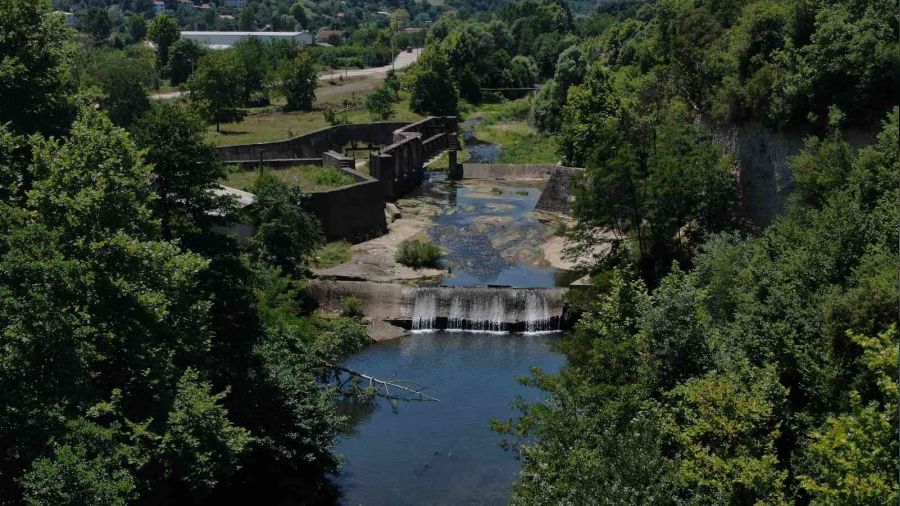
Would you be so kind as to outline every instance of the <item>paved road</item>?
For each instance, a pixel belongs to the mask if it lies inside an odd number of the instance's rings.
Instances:
[[[411,52],[403,51],[396,56],[393,65],[360,69],[354,69],[343,72],[326,74],[318,76],[320,81],[327,81],[339,79],[342,76],[346,78],[368,76],[385,74],[393,68],[400,69],[407,67],[416,61],[421,52],[421,48],[416,48]],[[178,98],[187,93],[183,91],[175,91],[170,92],[151,94],[151,99],[166,100]]]
[[[351,77],[357,77],[374,75],[379,74],[385,74],[393,68],[399,69],[405,68],[416,61],[421,52],[421,48],[415,48],[411,52],[401,51],[395,58],[393,67],[390,64],[385,66],[360,69],[354,69],[343,72],[321,75],[318,80],[335,80],[342,76],[346,78]]]

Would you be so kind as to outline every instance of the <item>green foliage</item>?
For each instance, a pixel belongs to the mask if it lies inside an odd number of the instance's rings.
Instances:
[[[152,204],[154,214],[160,221],[163,238],[189,240],[205,233],[208,228],[217,222],[217,218],[228,214],[229,204],[212,192],[218,187],[218,180],[225,176],[215,148],[204,140],[206,128],[201,118],[185,106],[158,103],[133,126],[132,133],[137,147],[145,151],[145,160],[153,166],[153,186],[157,197]]]
[[[509,68],[504,75],[505,84],[509,87],[514,87],[523,88],[533,86],[537,80],[538,74],[538,69],[533,59],[529,57],[520,55],[513,58]]]
[[[91,36],[95,43],[98,44],[105,42],[108,38],[112,29],[112,21],[107,10],[101,7],[90,7],[79,12],[78,17],[79,25],[81,29]]]
[[[195,41],[191,40],[180,40],[171,45],[170,51],[170,56],[166,72],[169,76],[172,85],[179,85],[186,82],[200,61],[207,51],[204,47]]]
[[[331,168],[327,168],[325,169],[321,169],[314,172],[313,178],[316,185],[323,187],[336,187],[343,186],[355,183],[356,181],[353,177],[337,169]]]
[[[850,392],[851,405],[847,413],[831,416],[816,430],[811,433],[808,446],[805,450],[803,466],[807,473],[799,478],[801,486],[817,504],[892,504],[898,500],[898,484],[895,478],[898,470],[896,429],[898,421],[896,366],[898,355],[896,326],[892,325],[876,337],[850,335],[851,340],[863,351],[858,361],[861,369],[860,378],[865,384],[859,386],[871,388],[878,393],[877,398],[866,402],[858,390]]]
[[[455,84],[451,73],[449,60],[440,47],[432,46],[425,49],[415,64],[405,73],[406,85],[410,93],[410,110],[421,114],[438,115],[452,115],[456,113],[459,97],[459,92]]]
[[[693,247],[703,240],[706,233],[720,231],[734,224],[737,187],[730,158],[722,154],[721,148],[711,142],[702,127],[691,125],[689,108],[677,101],[647,119],[638,111],[630,110],[617,93],[608,72],[603,66],[593,65],[583,83],[570,88],[559,137],[565,165],[587,167],[575,205],[575,212],[580,221],[582,244],[592,248],[594,234],[586,232],[591,226],[617,230],[620,238],[632,233],[637,242],[636,255],[643,275],[651,279],[667,270],[673,259],[686,263]]]
[[[116,125],[127,127],[150,108],[150,100],[147,90],[157,81],[153,62],[139,53],[132,55],[127,54],[123,51],[104,51],[94,51],[88,55],[88,63],[84,71],[83,82],[85,86],[97,86],[103,95],[99,105],[105,110]]]
[[[174,19],[165,14],[154,17],[147,27],[147,34],[148,38],[156,47],[158,68],[163,69],[168,64],[170,47],[180,38],[180,32],[178,22]]]
[[[189,367],[178,381],[171,409],[167,417],[165,431],[161,440],[161,451],[165,454],[174,477],[182,481],[191,489],[212,489],[220,480],[233,474],[238,469],[239,459],[248,448],[251,438],[246,429],[233,425],[222,403],[228,391],[213,395],[211,383],[200,381],[199,372]]]
[[[280,95],[286,98],[286,104],[284,108],[286,111],[305,110],[311,110],[315,99],[315,91],[318,79],[315,65],[308,52],[303,51],[293,60],[282,63],[275,74]]]
[[[345,241],[336,241],[325,244],[316,251],[313,261],[316,266],[320,268],[328,268],[348,261],[352,256],[351,245]]]
[[[191,99],[209,122],[216,124],[217,132],[222,122],[242,121],[246,113],[241,108],[245,99],[245,87],[246,73],[243,66],[238,60],[234,54],[227,52],[211,52],[200,59],[195,71],[188,80],[187,85]]]
[[[362,318],[364,315],[362,308],[362,300],[356,297],[349,296],[341,299],[341,315],[350,318]]]
[[[0,124],[10,123],[12,132],[20,134],[42,133],[58,135],[66,131],[70,125],[75,113],[72,97],[76,90],[76,83],[73,77],[74,46],[72,42],[73,31],[65,25],[62,16],[50,14],[50,0],[9,0],[0,3],[0,24],[4,31],[0,46]]]
[[[900,258],[896,252],[900,170],[896,109],[890,113],[874,145],[852,149],[833,131],[826,139],[811,139],[791,164],[801,175],[801,189],[786,215],[754,237],[721,234],[709,237],[687,271],[672,269],[652,294],[620,268],[604,269],[594,277],[594,287],[571,301],[583,312],[579,323],[559,344],[570,360],[557,377],[535,372],[527,382],[548,392],[548,400],[538,404],[519,403],[521,418],[494,427],[523,439],[524,472],[514,488],[514,504],[587,503],[601,496],[606,503],[705,504],[784,504],[806,500],[814,504],[890,504],[897,500],[897,271]],[[693,157],[698,147],[683,143],[684,127],[664,119],[656,144],[663,146],[671,138],[680,154]],[[605,102],[585,100],[576,86],[571,93],[588,106]],[[594,133],[586,127],[572,133]]]
[[[396,91],[386,84],[380,86],[373,92],[366,97],[365,104],[370,116],[373,121],[384,121],[390,119],[394,114],[394,104],[398,99]]]
[[[406,266],[416,269],[427,267],[436,268],[439,264],[440,258],[444,255],[440,247],[426,240],[412,239],[406,239],[399,246],[395,258],[397,262]]]
[[[256,196],[254,215],[257,231],[252,241],[260,259],[271,265],[279,267],[286,273],[296,272],[299,266],[310,258],[322,241],[320,225],[315,216],[304,207],[304,198],[299,187],[290,187],[274,177],[263,173],[251,190]]]

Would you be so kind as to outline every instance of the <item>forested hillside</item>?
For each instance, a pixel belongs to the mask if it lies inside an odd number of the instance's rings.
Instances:
[[[898,197],[898,88],[900,72],[896,5],[887,1],[735,2],[661,0],[565,50],[533,103],[532,122],[558,139],[563,162],[588,168],[574,210],[580,223],[572,235],[586,250],[606,243],[611,249],[595,269],[592,289],[572,300],[584,313],[575,330],[562,340],[571,364],[556,377],[536,372],[530,382],[551,394],[544,404],[520,404],[522,418],[495,427],[520,441],[525,464],[512,501],[517,504],[893,504],[898,501],[897,418]],[[702,117],[724,123],[757,120],[775,132],[788,127],[810,133],[803,150],[789,161],[796,187],[786,214],[761,231],[738,215],[737,165],[703,126]],[[867,147],[853,147],[842,134],[849,125],[868,129],[877,139]]]
[[[96,88],[80,88],[76,79],[74,34],[44,1],[14,0],[0,3],[0,381],[0,504],[163,504],[244,502],[266,490],[273,502],[333,500],[336,493],[325,477],[339,462],[332,450],[338,424],[333,391],[327,387],[328,365],[368,343],[367,329],[356,317],[312,312],[304,293],[305,262],[321,239],[318,221],[305,211],[299,190],[265,178],[254,189],[258,196],[257,234],[244,246],[209,230],[232,219],[233,202],[212,192],[224,172],[215,150],[204,142],[205,123],[187,106],[156,104],[134,117],[128,131],[118,128],[97,104]]]

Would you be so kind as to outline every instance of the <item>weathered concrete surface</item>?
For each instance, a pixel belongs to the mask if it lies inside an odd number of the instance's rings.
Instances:
[[[394,283],[377,283],[361,281],[346,281],[317,279],[310,282],[310,291],[319,303],[322,308],[329,310],[339,310],[341,306],[341,300],[346,297],[351,296],[359,298],[361,302],[361,308],[365,315],[365,321],[369,327],[370,335],[377,341],[401,337],[407,334],[406,330],[389,322],[409,318],[409,309],[407,301],[410,297],[409,288],[403,285]]]
[[[511,180],[549,180],[551,176],[559,167],[555,165],[535,164],[498,164],[464,163],[462,166],[462,179],[488,179]]]
[[[415,269],[399,264],[395,260],[398,247],[403,241],[424,234],[427,230],[430,222],[427,218],[428,210],[410,208],[401,202],[400,210],[404,217],[393,221],[389,226],[388,233],[380,237],[354,245],[351,249],[353,256],[350,261],[327,269],[313,269],[314,275],[321,278],[328,277],[347,280],[365,280],[379,283],[410,282],[445,276],[449,274],[445,269]]]
[[[580,176],[584,171],[578,168],[560,167],[551,174],[550,178],[545,186],[535,207],[536,210],[554,212],[564,214],[570,214],[572,210],[572,206],[575,200],[575,187]]]
[[[380,182],[363,173],[342,166],[337,169],[354,178],[356,183],[328,190],[309,193],[309,206],[321,223],[323,232],[329,241],[344,239],[353,242],[359,242],[383,234],[387,228]]]

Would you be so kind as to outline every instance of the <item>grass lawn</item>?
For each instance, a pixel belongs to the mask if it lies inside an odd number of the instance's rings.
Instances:
[[[476,127],[475,134],[478,139],[498,144],[502,147],[498,163],[521,164],[531,163],[538,164],[556,164],[560,159],[555,142],[551,137],[539,133],[530,125],[522,120],[513,122],[500,122]]]
[[[315,267],[322,268],[329,268],[348,261],[352,258],[351,245],[345,241],[336,241],[321,246],[314,254],[312,263]]]
[[[349,123],[367,123],[372,121],[364,105],[364,98],[383,81],[384,75],[349,78],[330,82],[321,82],[317,90],[316,110],[303,112],[281,112],[282,101],[276,101],[270,106],[258,108],[250,108],[246,117],[242,122],[222,124],[218,133],[214,124],[208,128],[207,138],[217,146],[222,146],[283,140],[330,126],[324,117],[322,111],[327,108],[343,109],[349,107],[354,109],[338,115]],[[387,121],[415,121],[423,117],[410,111],[408,97],[403,96],[401,102],[395,105],[395,115]]]
[[[305,192],[324,190],[354,183],[356,180],[351,176],[332,168],[326,168],[310,165],[301,165],[293,167],[280,169],[265,169],[266,173],[274,176],[280,180],[290,185],[297,185]],[[226,186],[248,191],[256,180],[259,174],[257,170],[242,170],[236,167],[221,183]]]
[[[481,104],[477,106],[468,105],[463,107],[464,117],[473,121],[474,134],[477,139],[498,144],[502,147],[498,163],[522,164],[529,163],[557,163],[560,158],[556,144],[550,136],[538,132],[527,121],[530,104],[530,96],[515,100],[506,100]]]

